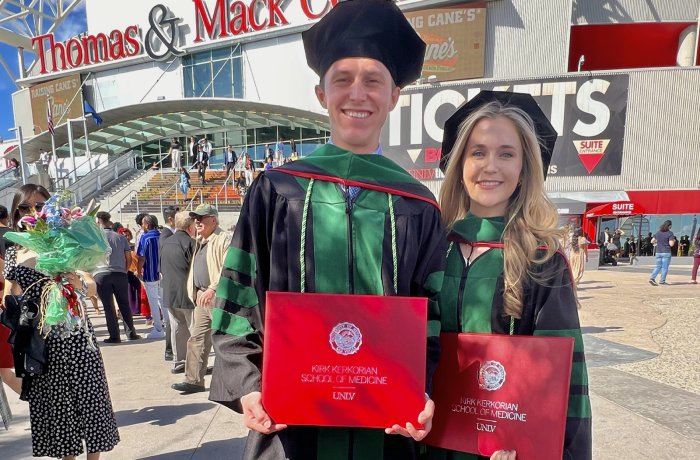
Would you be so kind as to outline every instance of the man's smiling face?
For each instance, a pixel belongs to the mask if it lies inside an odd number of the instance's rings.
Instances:
[[[323,78],[323,86],[316,86],[316,94],[321,104],[329,113],[332,141],[339,147],[355,153],[372,153],[378,148],[380,132],[388,114],[395,106],[401,90],[395,84],[387,68],[379,61],[368,58],[344,58],[333,63]]]

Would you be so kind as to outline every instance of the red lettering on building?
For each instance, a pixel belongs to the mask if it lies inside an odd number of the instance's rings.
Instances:
[[[313,20],[318,19],[328,13],[331,8],[336,6],[339,0],[330,0],[326,2],[323,9],[319,13],[315,13],[311,10],[310,1],[312,0],[300,0],[301,7],[303,12],[308,18]]]
[[[441,157],[441,148],[426,148],[425,151],[425,163],[432,163],[439,162]]]
[[[137,55],[141,53],[141,44],[139,40],[139,26],[129,26],[124,31],[114,30],[108,36],[102,33],[71,38],[65,42],[56,42],[53,34],[45,34],[32,38],[32,45],[36,48],[39,59],[41,75],[51,72],[62,71],[100,62],[107,62]],[[50,66],[47,62],[48,57],[51,61]]]
[[[202,42],[205,38],[212,39],[218,39],[253,31],[258,31],[289,24],[280,5],[280,0],[254,0],[247,6],[240,0],[227,2],[227,0],[216,0],[212,15],[204,4],[205,0],[193,0],[195,6],[196,36],[193,43]],[[256,12],[264,8],[268,10],[268,17],[261,19],[256,16]]]

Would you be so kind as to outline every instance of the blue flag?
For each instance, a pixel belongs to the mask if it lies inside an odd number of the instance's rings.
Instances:
[[[84,101],[84,113],[87,114],[91,114],[97,126],[100,126],[103,122],[103,120],[90,104],[85,100]]]

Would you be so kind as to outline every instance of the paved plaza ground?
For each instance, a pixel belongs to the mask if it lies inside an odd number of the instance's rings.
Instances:
[[[651,267],[642,266],[609,268],[586,273],[579,291],[581,321],[585,339],[594,422],[594,459],[700,459],[700,285],[690,285],[690,266],[672,266],[667,286],[650,287],[647,281]],[[110,389],[122,440],[115,450],[101,456],[108,460],[190,460],[239,459],[244,445],[246,432],[238,415],[207,400],[207,393],[182,396],[169,387],[182,379],[170,373],[170,364],[163,361],[164,341],[141,340],[102,347]],[[9,431],[0,431],[0,460],[26,459],[32,457],[27,406],[11,394],[10,399],[15,419]],[[106,334],[104,316],[96,315],[93,320],[101,340]],[[142,319],[137,319],[141,334],[147,332]]]

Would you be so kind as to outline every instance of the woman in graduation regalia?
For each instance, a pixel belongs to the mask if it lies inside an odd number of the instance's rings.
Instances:
[[[446,173],[440,196],[443,221],[448,230],[449,243],[444,282],[440,295],[441,331],[571,337],[575,340],[563,458],[580,460],[591,459],[591,418],[583,344],[579,323],[574,281],[566,259],[560,249],[557,212],[544,193],[544,180],[556,137],[556,133],[531,96],[524,94],[483,91],[459,109],[446,123],[443,142],[441,167]],[[483,457],[429,447],[428,458],[432,460],[463,460]],[[491,459],[516,459],[515,451],[497,451]]]
[[[249,189],[224,265],[217,293],[217,305],[212,314],[216,359],[209,398],[242,413],[250,432],[243,458],[261,460],[385,459],[410,460],[418,457],[417,441],[429,431],[433,408],[432,400],[416,418],[426,428],[418,430],[410,423],[379,429],[354,429],[275,425],[261,404],[261,371],[266,291],[420,296],[429,298],[426,382],[430,382],[439,355],[437,298],[442,279],[446,244],[436,201],[428,190],[380,152],[379,135],[388,114],[398,100],[400,88],[420,76],[425,46],[395,4],[384,0],[343,1],[303,35],[309,65],[322,79],[315,92],[329,114],[332,142],[301,160],[262,172]]]

